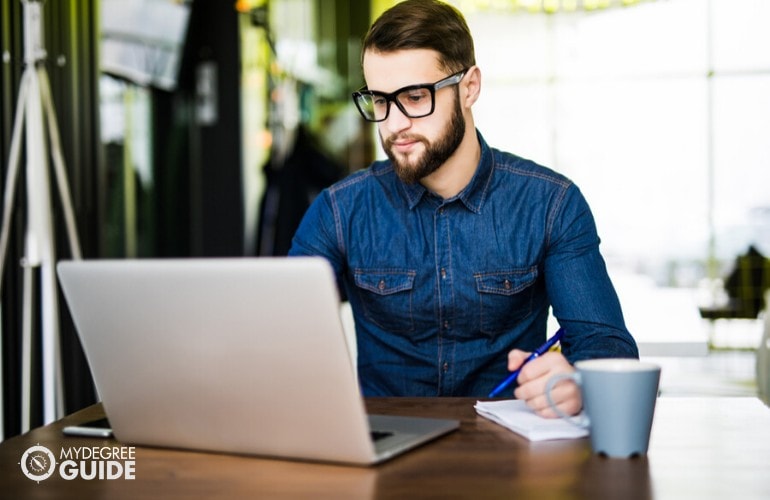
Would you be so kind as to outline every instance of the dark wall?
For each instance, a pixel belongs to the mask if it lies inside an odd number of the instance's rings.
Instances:
[[[154,144],[153,159],[157,189],[156,211],[153,222],[155,229],[154,240],[157,244],[152,253],[159,256],[240,256],[244,253],[243,204],[241,173],[240,47],[237,13],[233,2],[199,1],[193,2],[178,87],[174,92],[153,90],[153,124]],[[206,65],[214,68],[216,82],[214,100],[218,117],[213,121],[201,121],[196,113],[201,68]]]
[[[191,255],[214,256],[242,255],[244,251],[241,158],[240,69],[240,48],[238,14],[234,8],[234,2],[221,2],[199,1],[194,4],[190,27],[190,37],[188,43],[188,68],[196,73],[196,86],[198,82],[198,72],[202,64],[211,64],[216,74],[216,97],[217,119],[212,123],[195,122],[191,139],[191,167],[197,175],[193,177],[193,237]]]

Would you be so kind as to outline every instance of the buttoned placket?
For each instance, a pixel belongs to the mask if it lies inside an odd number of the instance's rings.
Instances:
[[[434,211],[434,246],[437,280],[437,295],[439,319],[437,345],[437,361],[439,385],[438,390],[439,395],[450,395],[454,382],[454,335],[452,334],[454,314],[453,285],[452,275],[451,236],[449,219],[452,206],[442,202]]]

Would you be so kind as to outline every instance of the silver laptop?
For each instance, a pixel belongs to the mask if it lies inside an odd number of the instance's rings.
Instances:
[[[62,262],[57,266],[61,284],[87,357],[98,392],[116,438],[124,443],[309,460],[362,464],[375,464],[456,429],[460,424],[453,420],[367,415],[341,321],[339,300],[332,268],[322,258],[235,258],[227,259],[98,260]]]

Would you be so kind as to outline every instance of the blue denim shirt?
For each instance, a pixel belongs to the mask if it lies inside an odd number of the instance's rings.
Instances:
[[[290,255],[321,255],[330,261],[353,309],[356,325],[359,379],[364,396],[486,396],[507,374],[507,353],[514,348],[532,351],[545,341],[549,305],[566,334],[561,343],[563,353],[570,362],[597,357],[639,357],[635,342],[626,329],[619,302],[599,251],[599,240],[591,210],[577,187],[566,177],[522,158],[490,148],[479,134],[482,155],[474,176],[465,189],[452,199],[442,199],[419,184],[410,185],[399,181],[389,161],[379,161],[324,190],[312,203],[295,235]]]

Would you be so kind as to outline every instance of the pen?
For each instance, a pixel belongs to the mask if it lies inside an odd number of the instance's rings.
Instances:
[[[563,327],[556,331],[556,333],[541,346],[538,348],[527,357],[518,369],[514,371],[496,387],[492,391],[489,395],[490,398],[495,397],[512,383],[515,381],[524,365],[540,356],[549,350],[563,337],[564,333]]]

